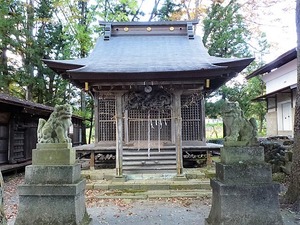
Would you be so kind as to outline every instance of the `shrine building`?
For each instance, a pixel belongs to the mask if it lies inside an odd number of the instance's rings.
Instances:
[[[170,21],[168,22],[130,22],[100,23],[104,28],[104,35],[98,40],[92,53],[86,58],[71,60],[44,60],[47,66],[80,88],[90,92],[94,95],[95,131],[95,146],[104,149],[115,148],[116,160],[116,176],[146,171],[172,171],[178,175],[182,174],[183,164],[182,149],[201,148],[206,147],[204,98],[236,75],[251,63],[252,58],[222,58],[210,56],[204,46],[200,37],[194,34],[194,26],[199,22],[195,21]]]

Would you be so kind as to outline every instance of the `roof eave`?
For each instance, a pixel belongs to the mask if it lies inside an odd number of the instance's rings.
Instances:
[[[232,61],[222,62],[214,63],[214,65],[221,66],[228,66],[226,67],[230,68],[236,72],[240,72],[248,66],[255,58],[244,58],[240,59],[236,59]]]
[[[137,71],[127,72],[123,71],[113,72],[103,72],[99,71],[95,72],[87,71],[83,71],[71,70],[67,72],[71,79],[85,80],[90,79],[94,80],[97,76],[97,80],[107,80],[107,78],[114,80],[120,81],[120,78],[123,78],[127,80],[134,80],[132,81],[138,80],[140,76],[142,80],[143,79],[153,79],[157,78],[161,80],[162,79],[174,79],[178,78],[184,80],[190,77],[198,76],[203,77],[210,76],[214,77],[227,72],[225,71],[233,70],[225,66],[219,66],[219,67],[207,69],[191,70],[181,70],[167,71],[169,70],[163,71]]]
[[[195,83],[195,81],[204,81],[209,78],[211,86],[205,90],[207,93],[215,90],[223,84],[238,74],[239,73],[231,68],[219,68],[217,69],[206,70],[190,71],[178,71],[153,73],[134,73],[126,74],[126,76],[122,73],[110,74],[112,73],[101,73],[103,74],[95,73],[84,73],[86,74],[78,73],[72,73],[68,74],[70,80],[76,81],[77,87],[83,88],[86,81],[91,85],[95,84],[100,85],[102,82],[106,84],[110,83],[112,86],[114,83],[127,82],[136,82],[159,81],[183,81],[188,82]],[[97,79],[94,78],[97,77]]]
[[[291,93],[291,90],[295,89],[296,87],[291,86],[287,86],[287,87],[282,88],[273,92],[270,92],[270,93],[259,96],[251,100],[252,101],[265,101],[269,98],[275,98],[277,94],[282,93]]]
[[[86,65],[80,64],[69,63],[65,62],[56,60],[52,60],[42,59],[43,62],[50,68],[56,70],[60,70],[65,71],[75,69],[81,68],[82,67]]]
[[[296,48],[294,48],[286,52],[271,62],[261,67],[253,72],[247,76],[246,75],[246,79],[248,79],[252,78],[261,74],[267,73],[276,68],[278,68],[287,63],[297,58],[297,53]]]

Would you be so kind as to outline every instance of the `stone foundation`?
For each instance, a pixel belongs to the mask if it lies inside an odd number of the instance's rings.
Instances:
[[[32,166],[27,166],[25,172],[25,184],[19,186],[19,209],[15,224],[16,225],[75,225],[86,225],[92,223],[86,211],[85,202],[85,180],[81,178],[81,172],[80,165],[75,163],[75,156],[74,151],[69,144],[38,144],[37,149],[34,150]],[[49,165],[47,165],[47,160],[49,161]]]
[[[209,216],[206,220],[206,225],[283,225],[282,219],[280,214],[278,197],[279,185],[272,182],[271,166],[264,162],[263,151],[263,147],[226,147],[221,150],[221,163],[216,163],[216,178],[211,180],[211,186],[213,191],[212,206]]]

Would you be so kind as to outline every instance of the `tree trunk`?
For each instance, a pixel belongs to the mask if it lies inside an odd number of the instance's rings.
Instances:
[[[1,49],[0,56],[1,59],[0,64],[0,76],[2,76],[0,80],[2,82],[3,82],[0,86],[0,90],[3,89],[5,93],[9,92],[9,84],[8,80],[9,80],[8,76],[9,76],[8,66],[8,62],[6,52],[7,54],[7,48],[5,44],[2,45],[5,46]]]
[[[79,9],[81,10],[80,13],[81,19],[80,17],[79,24],[84,27],[84,31],[87,32],[87,1],[79,1]],[[80,57],[82,58],[86,57],[88,53],[86,49],[84,47],[84,43],[83,45],[82,40],[80,40]]]
[[[33,0],[29,0],[27,7],[27,23],[26,30],[27,28],[26,35],[26,41],[25,66],[28,77],[29,77],[28,82],[26,94],[26,100],[32,100],[33,98],[32,94],[33,90],[33,85],[32,78],[34,77],[34,73],[33,58],[33,52],[32,54],[33,49],[34,37],[33,39],[34,19],[34,7]]]
[[[294,137],[293,154],[292,165],[291,178],[287,192],[284,199],[286,203],[290,203],[293,204],[295,210],[300,211],[300,50],[300,12],[300,0],[296,0],[296,19],[297,41],[297,84],[296,103],[295,107],[294,130]]]

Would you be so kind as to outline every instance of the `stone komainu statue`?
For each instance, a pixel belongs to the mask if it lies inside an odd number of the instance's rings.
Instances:
[[[71,105],[67,104],[63,105],[59,105],[55,106],[53,113],[52,113],[47,121],[43,119],[39,119],[37,134],[38,136],[38,143],[69,143],[72,141],[71,140],[68,136],[68,130],[72,123],[71,119],[72,115],[72,109]]]
[[[240,145],[244,145],[246,146],[253,145],[257,144],[257,126],[256,121],[253,117],[249,120],[246,119],[240,107],[239,106],[238,102],[230,102],[226,101],[222,112],[223,120],[225,127],[226,136],[225,137],[225,144],[230,142],[231,144],[240,142]]]

